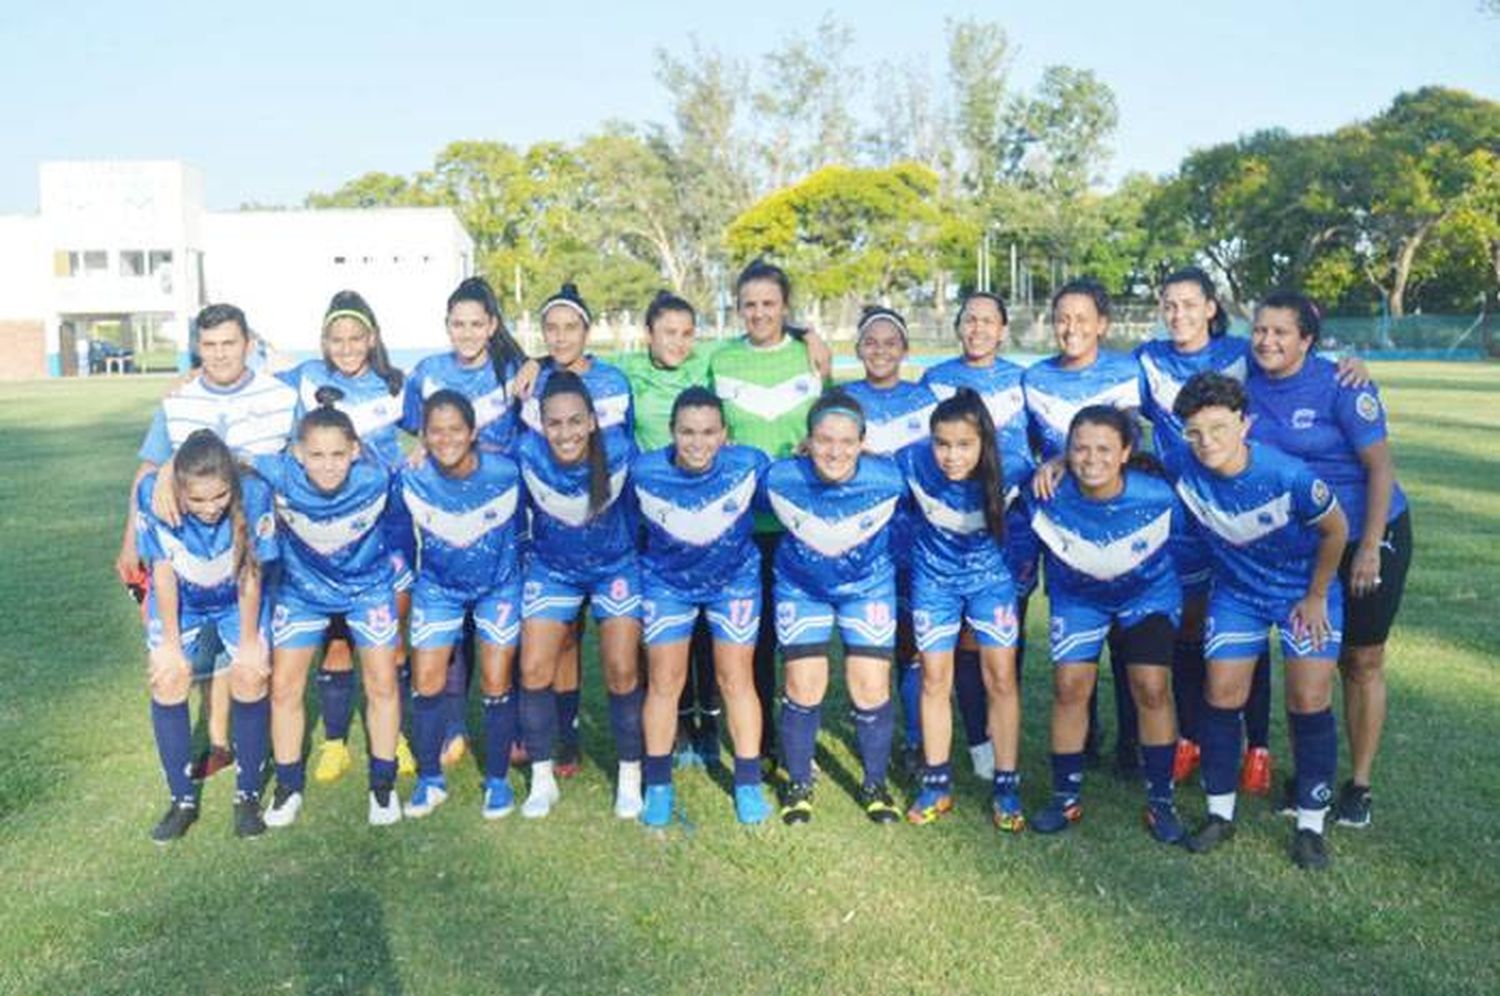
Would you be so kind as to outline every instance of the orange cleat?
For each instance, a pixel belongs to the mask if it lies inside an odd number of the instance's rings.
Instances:
[[[1178,739],[1172,769],[1172,781],[1177,784],[1187,781],[1198,767],[1200,759],[1200,748],[1196,742],[1185,739]]]
[[[1239,786],[1241,792],[1262,796],[1269,796],[1271,787],[1273,767],[1271,756],[1267,748],[1250,748],[1244,755]]]

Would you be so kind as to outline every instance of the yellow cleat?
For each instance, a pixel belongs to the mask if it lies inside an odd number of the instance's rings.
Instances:
[[[399,738],[396,750],[396,756],[398,776],[414,776],[417,772],[417,763],[406,736],[402,734]]]
[[[441,766],[445,769],[451,768],[461,763],[467,754],[468,748],[467,738],[461,734],[449,739],[444,747],[441,756]]]
[[[313,776],[315,781],[321,784],[331,784],[343,777],[352,768],[352,758],[346,742],[341,740],[328,740],[321,745],[314,766]]]

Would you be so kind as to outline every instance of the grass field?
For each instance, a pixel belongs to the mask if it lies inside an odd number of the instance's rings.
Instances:
[[[161,379],[50,382],[0,388],[0,801],[0,993],[895,992],[1500,992],[1500,677],[1494,616],[1500,585],[1500,367],[1406,364],[1375,367],[1392,413],[1398,468],[1413,502],[1418,551],[1401,623],[1390,645],[1391,716],[1377,773],[1376,823],[1371,831],[1332,831],[1333,870],[1320,876],[1297,872],[1285,858],[1289,827],[1259,799],[1242,803],[1241,833],[1233,845],[1204,859],[1151,843],[1139,824],[1139,792],[1103,771],[1089,775],[1086,821],[1064,839],[998,837],[985,820],[986,787],[966,783],[955,818],[931,828],[869,826],[848,797],[852,731],[837,708],[819,746],[826,779],[811,828],[738,828],[724,789],[697,772],[678,781],[690,823],[654,836],[610,816],[608,730],[597,671],[589,668],[584,737],[588,762],[549,821],[483,823],[473,766],[457,774],[455,796],[431,818],[376,832],[364,824],[363,778],[313,790],[296,828],[245,843],[230,834],[231,776],[206,786],[203,818],[183,842],[161,850],[145,836],[165,802],[150,735],[137,610],[109,571],[134,456]],[[1035,806],[1045,797],[1047,665],[1035,651],[1026,673],[1025,796]],[[1196,821],[1203,803],[1197,788],[1182,793],[1183,811]],[[1032,646],[1043,646],[1043,616],[1032,610]],[[1277,761],[1289,756],[1276,721]]]

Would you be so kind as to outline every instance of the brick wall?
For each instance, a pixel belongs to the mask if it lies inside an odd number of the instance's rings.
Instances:
[[[19,380],[41,378],[47,375],[45,348],[45,329],[42,321],[28,320],[0,320],[0,381]]]

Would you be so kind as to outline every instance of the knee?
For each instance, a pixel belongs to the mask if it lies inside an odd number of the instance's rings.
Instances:
[[[1286,705],[1288,713],[1297,714],[1309,714],[1321,712],[1329,708],[1331,703],[1331,694],[1328,688],[1291,688],[1287,690]]]
[[[149,683],[152,699],[159,704],[167,706],[179,705],[187,700],[191,687],[191,675],[179,673],[165,673],[158,671],[151,676]]]
[[[1383,682],[1384,676],[1383,668],[1384,658],[1383,647],[1363,647],[1347,650],[1340,661],[1340,669],[1344,682],[1356,685],[1375,685]]]
[[[435,696],[440,694],[445,690],[446,682],[446,668],[425,666],[414,669],[412,684],[414,693],[423,696]]]
[[[1171,702],[1169,687],[1164,674],[1159,675],[1153,674],[1148,676],[1138,676],[1133,678],[1130,684],[1132,695],[1139,709],[1146,712],[1154,712],[1168,707]]]
[[[729,699],[752,694],[753,690],[753,682],[749,667],[719,665],[715,671],[716,682],[722,697]]]
[[[231,668],[229,675],[229,687],[232,698],[242,702],[257,702],[267,694],[267,681],[264,675],[253,671],[251,668],[237,665]]]
[[[814,705],[820,703],[823,697],[823,688],[824,682],[811,675],[789,673],[786,680],[786,695],[788,699],[803,705]]]
[[[1066,671],[1059,670],[1054,689],[1055,700],[1058,705],[1067,708],[1077,708],[1086,706],[1093,689],[1094,681],[1071,678]]]
[[[921,688],[924,695],[929,695],[945,698],[950,694],[953,684],[953,671],[951,662],[938,665],[934,665],[924,661],[921,670]]]
[[[1215,683],[1211,681],[1204,687],[1204,700],[1210,706],[1217,709],[1238,709],[1243,707],[1248,697],[1248,687],[1240,684],[1222,683]]]

